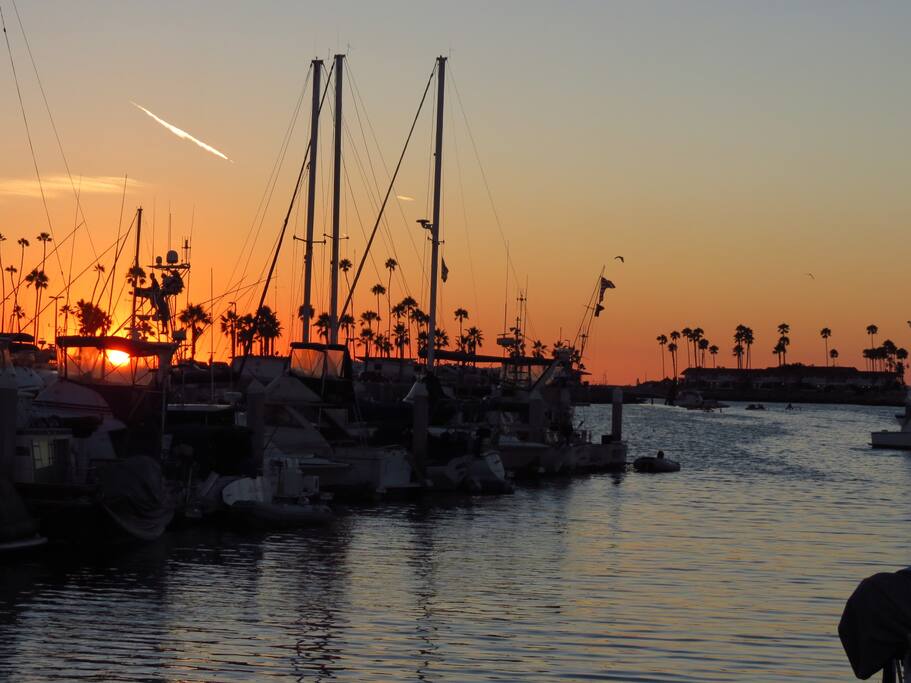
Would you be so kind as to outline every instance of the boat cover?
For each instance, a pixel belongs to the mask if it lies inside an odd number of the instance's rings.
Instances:
[[[894,573],[879,573],[865,579],[860,583],[846,603],[838,628],[840,639],[856,677],[866,679],[884,669],[883,682],[895,681],[893,661],[905,658],[909,648],[909,635],[911,631],[911,567]]]
[[[154,459],[144,456],[135,456],[113,462],[99,469],[99,478],[101,502],[112,519],[127,533],[142,540],[152,540],[159,537],[173,518],[174,507],[166,488],[160,465]]]

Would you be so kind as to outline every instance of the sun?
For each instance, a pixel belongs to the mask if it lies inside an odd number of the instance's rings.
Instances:
[[[110,349],[105,352],[107,360],[115,367],[119,367],[129,362],[130,358],[129,354],[120,350],[112,350]]]

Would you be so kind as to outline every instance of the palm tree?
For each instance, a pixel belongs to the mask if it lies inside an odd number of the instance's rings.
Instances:
[[[547,350],[547,346],[540,340],[535,340],[532,345],[533,353],[532,352],[533,357],[538,358],[544,358]]]
[[[318,334],[321,337],[328,343],[329,333],[331,326],[331,317],[328,312],[323,312],[318,317],[315,323],[315,327],[317,328]]]
[[[2,306],[2,312],[0,312],[0,332],[2,332],[5,324],[6,300],[5,278],[2,274],[4,269],[2,263],[2,242],[6,241],[6,237],[0,232],[0,287],[2,287],[2,300],[0,300],[0,306]]]
[[[362,326],[359,336],[359,340],[364,349],[364,359],[369,361],[369,353],[370,347],[374,334],[371,328],[363,328]]]
[[[832,334],[831,328],[825,327],[820,330],[820,335],[823,340],[825,345],[825,357],[826,366],[828,366],[828,360],[829,356],[828,349],[828,340]]]
[[[26,248],[30,246],[30,244],[28,240],[24,238],[20,238],[17,242],[21,248],[20,261],[20,265],[18,271],[19,275],[19,279],[17,283],[17,289],[21,282],[23,270],[24,262],[24,252]]]
[[[41,291],[47,288],[49,279],[43,271],[36,268],[31,271],[25,278],[28,287],[34,285],[36,293],[36,298],[33,337],[37,342],[40,326],[39,327],[40,316],[40,305]]]
[[[450,341],[449,337],[445,330],[438,328],[434,330],[434,348],[438,350],[440,349],[444,349],[449,346]]]
[[[256,322],[252,314],[246,314],[237,318],[236,329],[237,340],[244,355],[249,355],[256,336]]]
[[[393,258],[389,257],[385,262],[385,267],[389,272],[387,291],[387,305],[388,325],[387,336],[391,336],[392,322],[392,307],[391,300],[392,290],[391,283],[394,271],[395,271],[398,265],[397,261]]]
[[[672,369],[674,381],[676,381],[677,377],[677,352],[678,346],[675,342],[671,342],[667,348],[671,356],[672,364]],[[679,339],[679,333],[675,332],[671,332],[672,336],[676,333]]]
[[[717,367],[716,366],[716,357],[720,349],[717,345],[711,345],[709,348],[709,353],[711,354],[713,363],[713,368]]]
[[[346,338],[346,346],[351,340],[351,332],[355,323],[354,317],[350,313],[346,313],[339,317],[339,327],[344,329]]]
[[[689,353],[690,349],[690,343],[692,340],[692,329],[688,327],[684,327],[681,331],[681,334],[685,340],[685,344],[687,353],[687,367],[691,366]]]
[[[277,338],[281,336],[282,331],[282,327],[276,313],[268,306],[265,305],[259,308],[255,317],[255,331],[260,340],[260,351],[261,355],[270,355],[274,354],[274,343]]]
[[[387,293],[386,288],[380,283],[376,283],[371,289],[371,293],[377,297],[377,313],[380,309],[380,296]],[[377,321],[381,320],[378,316]]]
[[[745,338],[746,330],[746,326],[742,324],[738,324],[736,328],[733,337],[736,346],[742,346]],[[739,354],[734,354],[737,358],[737,365],[738,369],[742,369],[742,353],[738,355]]]
[[[134,288],[138,287],[145,283],[146,278],[146,274],[142,267],[134,265],[128,269],[126,276],[127,282]]]
[[[779,340],[773,348],[772,353],[777,355],[778,368],[782,366],[782,360],[783,346],[781,340]]]
[[[481,347],[483,343],[483,333],[477,326],[470,326],[466,332],[466,337],[468,341],[468,347],[472,355],[476,355],[477,349]]]
[[[308,322],[313,319],[314,311],[313,305],[301,304],[298,309],[297,316],[300,321],[301,321],[304,328],[308,328],[310,323]],[[310,330],[304,329],[301,334]]]
[[[790,344],[790,340],[788,336],[783,335],[779,338],[778,345],[780,346],[781,360],[781,364],[787,366],[787,351]]]
[[[93,269],[96,273],[96,279],[92,294],[90,299],[91,303],[95,301],[95,294],[101,278],[105,271],[105,266],[97,262]]]
[[[871,351],[875,348],[875,344],[874,337],[878,332],[878,328],[875,324],[871,324],[866,327],[866,332],[870,337],[870,347]],[[875,369],[875,367],[871,366],[871,369]],[[872,364],[872,357],[871,362]]]
[[[196,345],[199,337],[206,327],[212,323],[211,315],[205,309],[201,304],[189,304],[178,316],[178,320],[189,329],[191,340],[191,359],[195,360]]]
[[[369,310],[362,312],[360,319],[362,324],[366,324],[368,328],[372,331],[372,325],[374,321],[379,322],[380,318],[378,314],[374,311]]]
[[[665,334],[661,334],[656,337],[656,340],[659,346],[659,352],[661,357],[662,369],[662,378],[666,377],[665,362],[664,352],[664,348],[668,343],[668,338]]]
[[[454,312],[454,318],[458,321],[459,325],[459,336],[461,337],[463,333],[463,321],[469,318],[469,314],[467,310],[463,308],[459,307]]]
[[[222,333],[229,337],[231,345],[231,360],[233,361],[236,355],[237,337],[237,330],[238,316],[236,311],[230,309],[220,317],[220,325]]]
[[[738,342],[735,345],[732,350],[732,353],[737,359],[738,368],[742,368],[742,360],[744,353],[744,348],[743,344]]]
[[[786,323],[782,323],[778,325],[777,329],[780,336],[784,336],[790,333],[790,325]]]
[[[754,333],[751,327],[744,326],[743,335],[743,342],[745,346],[745,354],[746,368],[750,370],[751,364],[751,346],[755,343]]]
[[[399,352],[399,358],[404,359],[404,347],[409,344],[408,328],[405,324],[398,322],[393,329],[393,338],[395,346]]]
[[[13,305],[13,310],[18,309],[18,291],[15,285],[14,276],[19,270],[11,264],[4,269],[10,274],[11,290],[14,298]],[[12,322],[13,316],[11,315],[10,331],[12,331]],[[5,314],[5,301],[4,303],[4,316]]]
[[[701,365],[704,366],[705,364],[705,354],[710,345],[709,340],[703,337],[698,340],[698,346],[700,351],[701,359]],[[697,362],[697,368],[699,365]]]
[[[111,317],[99,307],[91,302],[80,299],[76,304],[76,316],[79,323],[79,327],[78,331],[80,335],[93,336],[103,332],[108,329],[111,323]]]
[[[837,365],[837,360],[839,356],[838,350],[834,348],[828,351],[828,355],[831,360],[833,367]]]
[[[691,331],[691,338],[693,345],[694,364],[697,368],[700,367],[700,362],[697,353],[697,347],[701,348],[700,345],[704,338],[704,329],[697,327]]]
[[[348,276],[348,272],[353,266],[352,262],[348,258],[344,258],[339,261],[339,269],[344,273],[345,278],[349,296],[350,294],[350,284]]]

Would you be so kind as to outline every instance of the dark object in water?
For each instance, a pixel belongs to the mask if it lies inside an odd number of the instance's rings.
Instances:
[[[765,405],[760,403],[756,404],[752,403],[746,406],[746,410],[766,410]]]
[[[846,603],[838,628],[840,640],[857,678],[867,679],[882,669],[884,683],[894,683],[901,674],[903,667],[907,672],[909,651],[909,635],[911,631],[911,570],[907,569],[892,573],[879,573],[865,579],[860,583]]]
[[[327,506],[321,505],[308,504],[302,505],[290,503],[249,501],[236,501],[227,507],[227,512],[234,522],[249,528],[261,528],[266,529],[323,526],[333,521],[334,516]]]
[[[30,516],[23,502],[14,487],[8,480],[0,479],[0,554],[10,552],[24,550],[45,544],[48,540],[42,536],[38,535],[38,522]]]
[[[634,460],[633,467],[637,472],[650,473],[655,473],[676,472],[680,470],[680,464],[674,460],[665,459],[663,451],[659,450],[656,456],[643,456]]]

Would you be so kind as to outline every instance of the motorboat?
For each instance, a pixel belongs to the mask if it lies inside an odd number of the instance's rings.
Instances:
[[[665,458],[663,453],[659,452],[657,456],[643,456],[635,459],[633,463],[633,467],[637,472],[646,473],[667,473],[680,471],[681,467],[679,462]]]
[[[894,415],[899,425],[899,431],[894,431],[882,430],[871,432],[871,447],[878,448],[906,450],[911,450],[911,389],[909,389],[904,413]]]

